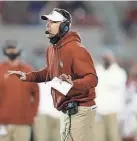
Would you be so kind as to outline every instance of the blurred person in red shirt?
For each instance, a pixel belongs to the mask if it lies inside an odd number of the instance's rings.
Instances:
[[[21,54],[21,49],[18,48],[16,42],[12,41],[7,41],[3,48],[3,52],[6,58],[6,60],[0,63],[0,141],[30,141],[31,133],[31,127],[32,123],[37,111],[39,99],[39,89],[37,84],[36,83],[32,83],[26,82],[28,83],[23,83],[15,76],[11,76],[10,78],[7,74],[8,69],[13,70],[17,70],[27,72],[32,71],[32,68],[28,65],[21,62],[19,58]]]

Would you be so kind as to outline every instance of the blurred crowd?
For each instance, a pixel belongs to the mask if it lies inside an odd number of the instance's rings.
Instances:
[[[135,33],[136,29],[135,27],[137,26],[137,2],[136,1],[132,1],[130,2],[129,3],[129,4],[127,8],[126,8],[124,12],[125,12],[122,23],[123,28],[125,32],[128,37],[134,37],[136,32]]]
[[[6,24],[21,24],[28,25],[28,24],[32,25],[36,25],[41,24],[40,18],[39,18],[41,13],[44,13],[50,11],[48,10],[55,8],[53,7],[63,8],[67,10],[72,14],[73,18],[73,24],[89,25],[97,26],[99,25],[99,21],[96,20],[98,19],[94,16],[91,5],[89,6],[83,1],[43,1],[25,1],[21,2],[15,1],[5,2],[7,1],[1,1],[0,3],[0,7],[1,23]]]
[[[12,24],[31,25],[38,25],[43,24],[39,18],[42,13],[48,12],[55,7],[62,8],[63,8],[67,10],[72,14],[73,20],[73,25],[88,26],[105,26],[102,24],[104,24],[101,18],[100,18],[95,14],[97,13],[96,8],[92,3],[90,0],[90,2],[80,1],[21,1],[23,2],[15,1],[0,1],[0,23],[4,25],[7,24]],[[121,27],[127,36],[132,38],[135,37],[136,26],[137,20],[137,2],[135,1],[126,1],[128,2],[123,2],[123,7],[118,9],[118,11],[121,10],[121,12],[116,14],[120,17],[118,21]]]

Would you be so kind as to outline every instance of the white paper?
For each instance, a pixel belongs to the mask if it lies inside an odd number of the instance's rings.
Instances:
[[[39,84],[40,96],[38,110],[38,115],[49,115],[56,118],[59,118],[61,114],[61,112],[55,109],[57,108],[54,107],[53,100],[51,94],[51,87],[49,83],[51,82],[46,82],[46,85],[44,81],[44,83],[39,83],[38,86]]]
[[[51,82],[50,80],[50,86],[52,87],[64,95],[66,95],[72,87],[73,86],[69,83],[65,81],[63,81],[60,79],[56,77],[55,76],[52,80]]]
[[[0,135],[2,136],[3,135],[7,135],[8,134],[7,127],[4,125],[0,125]]]

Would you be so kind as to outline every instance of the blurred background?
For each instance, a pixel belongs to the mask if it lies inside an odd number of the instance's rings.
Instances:
[[[44,33],[45,31],[45,22],[40,20],[40,15],[51,12],[54,7],[61,8],[68,10],[71,13],[73,18],[72,29],[80,33],[82,39],[82,43],[89,51],[93,57],[96,66],[101,65],[102,63],[102,53],[107,50],[111,50],[115,55],[117,63],[125,70],[127,77],[127,82],[125,86],[126,87],[125,96],[130,95],[130,103],[135,104],[132,99],[134,99],[137,95],[137,1],[127,1],[0,1],[0,46],[2,50],[2,48],[6,40],[16,40],[23,51],[22,58],[24,61],[30,64],[37,70],[42,69],[45,65],[45,49],[49,46],[49,42]],[[136,123],[137,115],[137,104],[131,111],[136,120],[130,120],[131,122],[133,121],[132,125],[135,125],[133,131],[130,135],[121,134],[121,136],[130,136],[134,138],[137,136],[137,121]],[[128,127],[124,127],[120,121],[119,127],[121,130],[128,129]],[[3,61],[4,57],[1,50],[0,54],[0,60]],[[124,114],[125,118],[130,114]],[[131,83],[130,88],[127,84]],[[118,74],[113,74],[114,76]],[[127,109],[125,107],[125,112]]]
[[[63,8],[67,10],[72,14],[73,20],[72,28],[80,33],[82,38],[83,43],[92,54],[94,57],[98,58],[103,50],[107,48],[112,49],[121,60],[122,65],[127,64],[128,68],[132,63],[132,62],[137,60],[136,51],[136,34],[137,6],[137,2],[127,1],[109,2],[85,1],[87,2],[81,1],[56,1],[58,2],[52,1],[0,1],[0,33],[1,37],[0,39],[1,47],[5,40],[12,39],[17,40],[24,50],[24,54],[23,58],[32,63],[37,68],[41,68],[45,62],[42,62],[43,58],[42,54],[44,49],[48,47],[49,43],[44,34],[45,28],[45,23],[40,19],[40,15],[44,13],[49,13],[54,7]],[[34,55],[38,58],[36,62],[32,62]],[[39,64],[39,58],[42,61]]]

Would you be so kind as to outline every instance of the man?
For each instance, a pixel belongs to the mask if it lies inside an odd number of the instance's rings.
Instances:
[[[96,105],[94,100],[95,96],[95,88],[97,85],[98,80],[96,74],[96,73],[92,59],[90,55],[81,43],[80,36],[75,32],[69,31],[71,24],[72,19],[70,13],[63,9],[59,9],[55,8],[49,15],[40,16],[43,20],[47,20],[47,28],[45,33],[51,42],[52,46],[48,48],[46,58],[47,56],[47,67],[40,71],[36,72],[25,73],[18,71],[9,71],[9,74],[16,74],[20,79],[24,81],[35,82],[43,82],[52,80],[55,76],[69,83],[73,86],[66,96],[60,93],[56,90],[52,88],[51,94],[52,94],[54,105],[56,108],[64,113],[61,119],[61,140],[63,141],[67,140],[68,141],[86,141],[93,140],[89,137],[92,131],[92,124],[94,123],[95,115],[95,110]],[[91,109],[92,106],[92,111]]]
[[[13,42],[15,41],[8,41],[4,47],[3,50],[4,55],[6,56],[6,60],[0,64],[0,141],[30,141],[31,133],[31,125],[33,122],[33,118],[35,117],[37,110],[39,98],[39,92],[38,85],[35,83],[21,83],[16,76],[8,77],[7,72],[9,70],[17,70],[27,72],[32,71],[31,67],[21,62],[19,58],[21,51],[22,50],[18,49],[16,43]]]
[[[103,62],[103,66],[99,65],[97,65],[96,70],[98,75],[99,81],[98,86],[96,89],[97,99],[96,97],[97,109],[97,122],[95,128],[96,128],[95,132],[96,136],[96,141],[120,141],[119,121],[118,120],[119,115],[123,109],[125,100],[124,99],[125,95],[126,85],[127,76],[125,70],[120,67],[116,61],[116,59],[113,52],[109,50],[104,53],[102,57]]]

